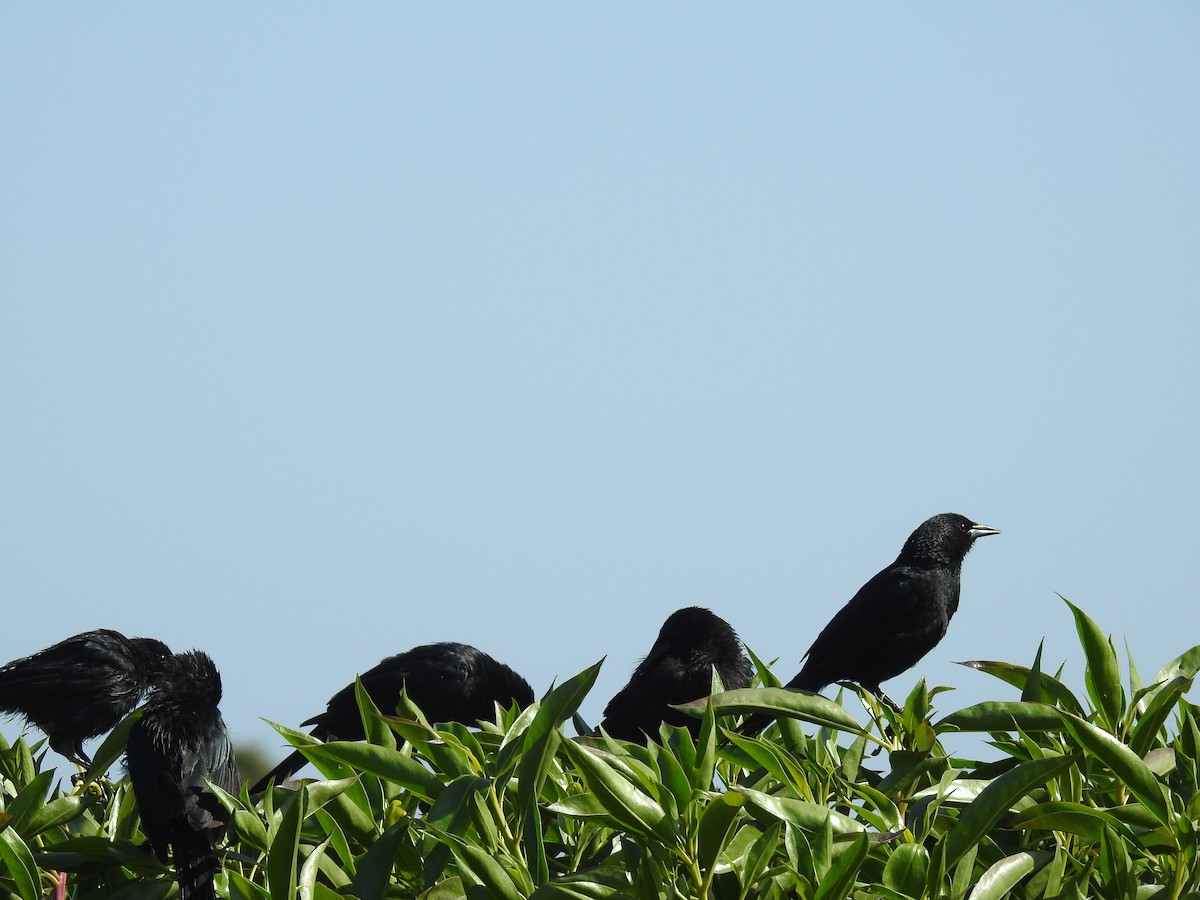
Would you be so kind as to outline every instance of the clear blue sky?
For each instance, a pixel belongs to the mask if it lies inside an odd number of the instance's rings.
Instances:
[[[920,675],[958,690],[940,699],[945,710],[1013,693],[951,660],[994,657],[1028,664],[1041,637],[1078,687],[1082,665],[1061,591],[1132,648],[1144,674],[1200,640],[1195,583],[1200,226],[1200,6],[1185,3],[838,6],[355,4],[293,5],[6,4],[0,15],[0,456],[1,660],[23,655],[85,628],[105,626],[211,652],[225,676],[224,712],[239,743],[280,744],[259,716],[295,724],[379,658],[434,640],[472,642],[514,666],[541,690],[609,655],[584,716],[594,722],[676,607],[708,605],[789,677],[820,627],[929,514],[955,510],[1003,530],[967,557],[962,605],[946,640],[914,670],[886,685],[902,696]]]

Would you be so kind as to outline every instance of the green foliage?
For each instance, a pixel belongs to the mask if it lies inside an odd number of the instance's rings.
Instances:
[[[1134,668],[1123,682],[1114,645],[1080,609],[1068,604],[1088,664],[1081,698],[1043,668],[1040,648],[1030,667],[983,660],[965,664],[999,680],[1010,697],[939,715],[933,702],[942,691],[918,683],[897,711],[860,692],[869,720],[862,726],[839,701],[770,688],[726,692],[689,708],[700,720],[699,734],[664,727],[660,742],[646,747],[599,737],[567,738],[562,731],[594,683],[599,663],[556,687],[529,710],[497,710],[497,721],[474,729],[453,724],[434,729],[405,697],[395,713],[382,714],[359,692],[369,743],[321,742],[281,726],[278,732],[313,761],[323,778],[258,796],[219,794],[229,822],[217,884],[223,896],[253,900],[517,898],[584,900],[592,898],[879,898],[945,900],[1193,897],[1200,888],[1200,720],[1186,695],[1200,666],[1200,647],[1185,652],[1144,685]],[[0,894],[31,900],[61,891],[75,898],[161,898],[173,893],[172,873],[145,847],[128,782],[88,778],[66,791],[41,769],[42,745],[0,741]],[[968,732],[985,737],[997,758],[985,761],[955,757],[945,748]],[[732,732],[738,715],[760,711],[780,716],[780,723],[753,739]],[[98,766],[116,760],[126,732],[119,731],[97,751]]]

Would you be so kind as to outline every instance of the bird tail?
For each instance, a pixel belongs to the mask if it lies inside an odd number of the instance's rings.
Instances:
[[[309,761],[296,749],[280,763],[253,785],[250,790],[251,794],[259,793],[267,789],[268,785],[272,782],[279,784],[286,780],[305,765]]]
[[[173,827],[172,846],[179,890],[178,894],[179,900],[216,900],[214,874],[218,867],[218,858],[211,848],[209,829],[195,830],[185,818],[179,818]]]

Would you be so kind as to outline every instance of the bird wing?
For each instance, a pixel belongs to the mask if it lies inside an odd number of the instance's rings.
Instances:
[[[181,785],[183,789],[185,813],[192,828],[198,830],[213,827],[213,814],[218,812],[219,806],[212,798],[205,782],[211,782],[227,792],[236,793],[239,786],[239,775],[231,743],[223,722],[218,721],[217,726],[212,729],[198,746],[185,749],[181,759]]]
[[[923,624],[922,597],[928,586],[927,580],[919,570],[904,566],[891,566],[874,575],[835,615],[821,632],[805,655],[807,659],[802,673],[820,673],[829,677],[827,683],[847,676],[838,670],[841,663],[851,655],[864,656],[879,652],[900,635],[915,629],[925,630],[928,626]]]
[[[83,635],[6,665],[0,671],[0,693],[21,697],[51,695],[91,694],[95,691],[97,680],[111,677],[109,673],[126,673],[133,667],[128,655],[105,639]]]

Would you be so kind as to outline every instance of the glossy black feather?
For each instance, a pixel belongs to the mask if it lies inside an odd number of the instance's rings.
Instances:
[[[131,712],[154,681],[171,653],[161,641],[145,638],[128,638],[114,630],[102,629],[77,634],[32,655],[12,661],[0,669],[0,712],[20,714],[47,734],[51,748],[85,768],[90,762],[82,747],[84,741],[109,730]]]
[[[747,687],[751,681],[752,669],[734,629],[724,620],[705,608],[689,607],[677,611],[666,619],[650,652],[635,670],[628,684],[611,699],[605,709],[601,727],[613,737],[642,743],[657,738],[661,723],[687,727],[695,735],[699,730],[700,721],[670,707],[709,696],[714,666],[725,688],[731,690]]]
[[[394,713],[402,687],[431,722],[456,722],[466,724],[493,719],[495,702],[506,708],[515,702],[522,707],[530,705],[534,698],[532,687],[515,671],[477,648],[461,643],[446,642],[419,646],[383,660],[359,678],[376,706],[385,713]],[[301,724],[314,726],[309,733],[320,739],[363,740],[365,735],[355,695],[355,684],[351,682],[328,701],[326,710]],[[265,789],[269,781],[283,782],[307,762],[298,751],[292,753],[252,788],[252,793]]]
[[[205,784],[206,780],[231,793],[237,793],[240,781],[232,746],[218,708],[222,692],[220,676],[211,658],[201,651],[190,651],[173,656],[130,734],[126,754],[127,766],[144,831],[159,859],[166,863],[169,849],[173,855],[181,900],[211,900],[216,897],[212,879],[218,863],[211,846],[223,824],[213,813],[220,808]]]
[[[896,560],[869,580],[833,617],[809,648],[800,672],[786,686],[790,688],[815,692],[835,681],[853,681],[878,695],[881,683],[911,668],[941,641],[960,602],[962,562],[977,538],[999,532],[957,514],[944,512],[925,521],[909,536]],[[753,716],[742,727],[743,733],[756,733],[770,721],[766,716]]]

